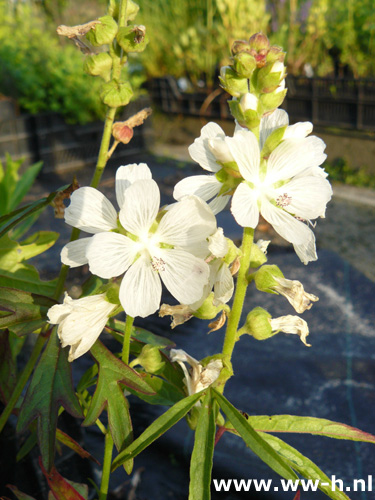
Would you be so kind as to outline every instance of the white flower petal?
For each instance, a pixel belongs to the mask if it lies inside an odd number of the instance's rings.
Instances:
[[[88,260],[86,255],[87,247],[91,240],[91,237],[83,238],[70,242],[62,248],[61,255],[61,259],[62,263],[71,267],[72,268],[80,266],[86,264]]]
[[[257,225],[259,220],[258,197],[257,192],[251,188],[243,181],[237,188],[233,196],[231,207],[231,211],[237,223],[243,227],[248,227],[255,228]]]
[[[198,245],[216,231],[216,218],[207,204],[198,197],[190,196],[173,205],[162,218],[157,230],[156,234],[160,242],[169,244],[181,247]]]
[[[262,200],[261,211],[262,216],[266,219],[283,238],[294,245],[297,254],[303,263],[306,263],[312,260],[316,260],[315,243],[315,238],[313,233],[307,225],[296,219],[288,213],[283,210],[272,205],[268,200]]]
[[[151,226],[155,220],[159,210],[160,204],[160,191],[155,181],[151,179],[142,180],[136,181],[127,189],[124,203],[120,212],[120,221],[123,227],[131,233],[138,236],[143,236],[148,233]]]
[[[65,222],[70,225],[86,232],[95,234],[104,231],[109,231],[117,227],[117,213],[112,204],[101,192],[91,187],[83,187],[73,192],[69,206],[65,210]]]
[[[229,201],[230,197],[231,196],[225,195],[221,195],[216,197],[211,201],[209,202],[209,206],[214,214],[216,215],[224,209],[227,205]]]
[[[218,228],[214,234],[208,238],[208,248],[211,253],[216,257],[220,258],[225,257],[228,251],[228,244],[226,239],[222,228]]]
[[[257,180],[259,175],[260,153],[257,137],[249,130],[240,130],[234,134],[234,137],[226,137],[225,140],[233,157],[237,164],[241,174],[246,180],[251,181]]]
[[[285,194],[289,196],[291,201],[285,208],[288,212],[304,219],[314,219],[325,214],[326,206],[332,196],[332,187],[324,177],[310,176],[305,177],[295,178],[277,190],[277,191],[281,196]]]
[[[303,139],[288,139],[282,142],[271,154],[268,161],[266,180],[269,183],[274,183],[280,180],[285,180],[291,178],[307,168],[313,167],[317,167],[323,163],[327,156],[324,154],[325,144],[322,140],[315,136],[311,136]]]
[[[124,203],[124,198],[126,189],[133,183],[138,180],[151,179],[152,175],[150,170],[148,166],[144,163],[138,164],[130,164],[125,166],[121,166],[117,169],[116,174],[116,197],[120,210]]]
[[[311,122],[299,122],[291,126],[288,126],[284,134],[283,139],[283,140],[290,139],[295,139],[304,138],[308,136],[312,131],[313,130],[313,126]]]
[[[224,137],[221,136],[220,138],[208,139],[208,143],[207,143],[209,148],[213,154],[217,162],[224,163],[232,162],[233,158],[226,143],[225,142]]]
[[[234,283],[233,278],[230,271],[228,267],[225,263],[222,263],[217,273],[214,285],[214,299],[213,303],[215,306],[220,304],[224,304],[228,302],[231,298],[233,294],[234,288]]]
[[[289,121],[288,115],[286,111],[279,109],[277,109],[269,115],[261,119],[260,126],[260,131],[259,146],[261,151],[265,142],[268,137],[273,131],[286,125],[288,125]]]
[[[199,164],[203,168],[211,172],[216,172],[222,168],[217,162],[215,156],[212,152],[208,145],[208,139],[223,138],[226,136],[220,126],[213,122],[210,122],[201,129],[201,134],[199,138],[195,139],[194,143],[188,148],[191,158]]]
[[[177,183],[174,189],[173,196],[176,200],[181,200],[184,196],[189,195],[195,195],[206,201],[210,200],[212,198],[217,195],[221,188],[222,184],[218,181],[214,175],[201,175],[197,176],[186,177]]]
[[[209,266],[201,259],[195,257],[189,253],[182,250],[172,249],[167,249],[160,252],[165,263],[165,269],[160,271],[160,276],[170,293],[182,304],[191,304],[199,300],[203,293],[203,287],[207,284],[209,277]]]
[[[112,233],[100,233],[92,237],[86,252],[91,273],[100,277],[106,279],[118,276],[124,273],[133,262],[136,256],[138,249],[137,244],[132,240],[122,234]]]
[[[122,305],[126,313],[132,317],[146,317],[158,310],[161,298],[161,282],[157,272],[152,267],[150,258],[146,256],[140,256],[130,268],[125,275],[121,283],[119,297]]]

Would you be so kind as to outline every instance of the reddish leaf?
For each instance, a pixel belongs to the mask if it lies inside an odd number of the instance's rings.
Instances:
[[[54,466],[53,466],[48,474],[43,465],[41,457],[40,456],[39,463],[42,471],[47,481],[51,491],[53,495],[56,500],[87,500],[72,486],[73,485],[60,475]]]
[[[8,483],[7,488],[9,488],[17,498],[19,500],[35,500],[35,498],[28,495],[20,491],[16,486],[10,485]],[[2,499],[6,499],[9,500],[7,497],[2,497]]]
[[[74,392],[71,373],[71,366],[67,359],[67,349],[63,350],[56,333],[56,329],[53,329],[46,348],[35,370],[21,408],[17,425],[17,431],[21,432],[27,429],[31,422],[38,418],[38,439],[44,467],[49,471],[52,469],[55,451],[55,441],[58,411],[61,404],[71,415],[79,418],[83,416],[78,400]]]
[[[75,440],[65,433],[59,429],[57,429],[56,432],[56,436],[59,441],[63,444],[71,449],[76,453],[83,458],[86,458],[91,460],[99,465],[101,464],[88,452],[83,448]]]

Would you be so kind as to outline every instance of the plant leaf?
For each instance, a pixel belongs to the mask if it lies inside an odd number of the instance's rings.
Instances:
[[[135,327],[132,331],[132,338],[141,342],[144,344],[150,344],[161,348],[168,347],[175,347],[175,343],[171,340],[167,338],[157,335],[143,328]],[[106,327],[110,333],[114,332],[120,334],[116,338],[122,345],[123,334],[125,327],[125,322],[112,318],[111,317]]]
[[[3,331],[0,331],[0,400],[5,406],[8,401],[12,393],[17,381],[16,379],[17,375],[17,366],[14,358],[12,354],[9,337],[10,333],[7,329]],[[0,325],[2,319],[0,316]],[[1,311],[1,304],[0,309]]]
[[[150,404],[167,406],[171,406],[185,397],[184,393],[176,388],[176,386],[163,379],[158,376],[151,375],[144,373],[144,379],[155,392],[155,395],[150,396],[143,394],[139,393],[135,394],[141,399],[145,401]],[[130,392],[134,392],[131,389]]]
[[[41,459],[40,458],[39,463],[43,473],[47,481],[54,498],[57,500],[87,500],[88,495],[82,496],[72,484],[72,482],[68,481],[60,475],[54,466],[51,468],[50,473],[46,470]],[[88,488],[87,491],[88,494]]]
[[[324,419],[309,417],[286,415],[275,415],[271,416],[263,415],[258,416],[249,416],[248,422],[258,431],[277,433],[305,433],[323,436],[330,438],[357,441],[375,443],[375,436],[348,425]]]
[[[242,414],[220,393],[213,389],[213,393],[221,408],[233,426],[247,445],[251,448],[253,452],[271,468],[280,475],[287,479],[298,479],[298,477],[289,466],[272,448],[253,428]]]
[[[56,437],[58,440],[60,442],[71,449],[81,457],[86,458],[94,462],[99,465],[101,464],[76,441],[68,435],[59,429],[56,429]]]
[[[330,480],[319,467],[308,458],[303,455],[297,450],[277,437],[269,434],[262,433],[263,437],[272,448],[284,459],[288,462],[290,466],[305,478],[313,481],[316,481],[320,490],[333,500],[350,500],[346,494],[338,490],[332,492],[332,484]],[[311,491],[311,486],[310,488],[306,491]],[[301,486],[303,490],[303,485],[301,482]],[[324,487],[322,483],[326,484]]]
[[[43,162],[37,162],[27,168],[19,179],[16,185],[12,195],[11,202],[11,206],[7,207],[7,211],[14,210],[21,202],[31,187],[35,179],[43,166]]]
[[[51,231],[39,231],[34,233],[26,239],[21,242],[17,243],[17,252],[19,256],[19,261],[24,261],[36,256],[46,251],[53,246],[59,237],[59,233]]]
[[[128,403],[120,383],[132,389],[137,393],[154,394],[153,390],[143,379],[138,373],[112,354],[100,341],[97,341],[90,350],[98,365],[99,371],[97,386],[85,419],[83,425],[88,426],[93,424],[99,417],[105,407],[107,408],[109,424],[112,436],[117,449],[120,450],[125,446],[131,443],[132,439],[132,426],[129,413]]]
[[[211,496],[210,494],[211,474],[212,469],[216,427],[215,422],[215,409],[216,403],[212,396],[211,391],[208,390],[202,404],[195,433],[195,437],[194,446],[191,458],[190,469],[189,500],[209,500]]]
[[[120,452],[113,462],[112,465],[112,470],[114,470],[126,461],[135,457],[148,446],[184,417],[200,398],[202,394],[201,392],[187,397],[177,403],[154,421],[139,437],[124,450]]]
[[[57,301],[44,296],[10,288],[0,286],[0,328],[7,328],[19,336],[34,332],[44,324],[47,318],[47,312]]]
[[[7,486],[17,498],[19,500],[36,500],[35,498],[28,495],[22,492],[15,486],[8,484]]]
[[[62,349],[54,327],[51,334],[46,347],[35,370],[25,397],[21,407],[17,425],[17,432],[23,432],[34,419],[38,419],[38,439],[44,467],[48,471],[52,470],[55,448],[55,441],[58,409],[61,405],[72,415],[78,418],[83,416],[78,400],[74,392],[72,381],[71,366],[67,359],[68,351]]]

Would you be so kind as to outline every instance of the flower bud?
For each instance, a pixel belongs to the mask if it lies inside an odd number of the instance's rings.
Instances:
[[[158,347],[150,345],[151,344],[146,344],[142,349],[141,353],[139,355],[136,359],[136,363],[132,361],[132,366],[135,366],[137,364],[141,365],[148,373],[156,374],[161,372],[165,365],[165,361],[162,360],[162,356]]]
[[[240,103],[237,99],[233,99],[228,102],[232,115],[236,119],[240,126],[250,129],[250,130],[259,126],[260,121],[260,117],[257,111],[249,108],[244,112],[242,108]],[[250,105],[254,106],[255,102],[253,99]],[[246,103],[246,104],[250,104],[248,98]]]
[[[84,66],[84,70],[89,74],[93,76],[99,76],[105,80],[105,81],[109,81],[111,75],[112,63],[112,59],[108,53],[99,53],[99,54],[88,56],[85,61]]]
[[[121,122],[115,122],[112,128],[112,134],[115,140],[124,144],[128,144],[133,137],[134,133],[133,129],[125,125]]]
[[[284,278],[284,276],[280,269],[275,265],[263,265],[253,276],[257,289],[264,292],[269,293],[278,294],[273,288],[278,285],[276,278]]]
[[[139,10],[139,6],[132,0],[127,0],[126,12],[126,16],[128,21],[133,21],[135,18]],[[118,0],[110,0],[109,2],[108,11],[109,15],[116,19],[118,19],[119,11],[119,5],[120,1]]]
[[[234,97],[239,97],[248,91],[248,84],[246,78],[241,78],[230,66],[226,66],[221,68],[219,80],[222,87],[225,90]]]
[[[102,85],[100,93],[100,97],[104,104],[110,107],[115,107],[124,106],[129,103],[130,100],[133,95],[133,91],[129,82],[120,83],[114,80],[109,82]]]
[[[254,56],[247,52],[240,52],[233,58],[233,69],[237,72],[238,76],[249,79],[251,78],[253,73],[257,66],[257,62]]]
[[[280,106],[284,100],[287,92],[287,89],[279,91],[278,92],[276,88],[276,91],[272,93],[266,94],[261,95],[260,98],[261,105],[263,106],[264,112],[265,113],[272,111]]]
[[[270,321],[271,315],[264,309],[260,307],[255,307],[248,315],[244,326],[240,332],[249,334],[258,340],[264,340],[273,336],[277,332],[273,332]]]
[[[244,40],[237,40],[232,44],[231,51],[232,55],[234,56],[239,53],[244,52],[248,52],[250,51],[250,47],[249,42],[248,42]]]
[[[251,110],[255,111],[257,110],[258,102],[258,98],[253,94],[248,92],[241,97],[239,104],[244,114],[247,110]]]
[[[117,32],[118,27],[116,21],[109,14],[98,19],[100,23],[95,25],[86,35],[87,40],[94,46],[99,46],[111,43],[115,37]]]
[[[262,68],[266,63],[266,58],[269,51],[270,45],[268,38],[262,33],[255,33],[249,40],[250,52],[254,57],[258,68]]]

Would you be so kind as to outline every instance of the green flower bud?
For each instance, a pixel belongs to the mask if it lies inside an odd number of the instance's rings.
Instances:
[[[252,75],[257,65],[256,61],[253,55],[252,55],[247,52],[240,52],[234,57],[233,64],[233,69],[237,72],[238,76],[245,78],[251,78]]]
[[[135,26],[121,27],[118,32],[116,37],[117,41],[121,47],[126,53],[135,52],[142,52],[145,48],[149,41],[146,35],[146,30],[144,26],[140,25],[141,26]]]
[[[249,40],[249,44],[250,48],[255,50],[257,52],[263,51],[267,51],[268,52],[270,48],[270,43],[267,37],[267,36],[260,32],[257,33],[251,36]]]
[[[285,278],[278,266],[274,265],[264,265],[255,273],[254,273],[253,277],[256,286],[258,290],[268,293],[276,294],[277,292],[274,291],[274,287],[278,285],[278,283],[275,278]]]
[[[146,344],[137,358],[137,364],[139,364],[149,373],[155,374],[160,373],[163,369],[165,365],[165,361],[162,360],[162,356],[158,347],[150,345],[151,344]]]
[[[252,109],[248,109],[244,111],[241,105],[241,102],[236,99],[233,99],[228,102],[231,112],[233,116],[238,122],[241,126],[246,127],[250,129],[256,128],[260,123],[260,117],[257,111]]]
[[[234,56],[242,52],[249,52],[250,50],[250,46],[248,42],[244,40],[236,40],[233,44],[231,48],[232,55]]]
[[[111,43],[115,37],[118,29],[116,21],[109,14],[98,19],[100,22],[100,24],[96,24],[86,35],[87,40],[94,46],[99,46]]]
[[[266,62],[268,63],[272,63],[278,61],[282,62],[283,63],[285,59],[286,53],[282,51],[282,48],[277,46],[271,46],[269,51],[266,57]]]
[[[105,81],[109,81],[111,75],[112,63],[112,59],[108,53],[98,53],[100,54],[88,56],[84,64],[84,70],[89,74],[93,76],[99,76],[105,80]]]
[[[130,100],[133,95],[133,91],[129,82],[120,83],[113,80],[109,82],[102,85],[100,93],[100,97],[104,104],[110,107],[115,107],[124,106],[129,103]]]
[[[255,268],[259,267],[265,263],[266,261],[267,263],[267,258],[264,252],[260,249],[258,245],[254,244],[253,244],[251,248],[250,259],[250,266],[251,268]]]
[[[267,311],[260,307],[255,307],[248,315],[245,324],[243,328],[241,328],[241,333],[246,333],[253,336],[256,340],[264,340],[271,337],[277,333],[272,331],[272,327],[270,322],[271,316]]]
[[[221,74],[219,78],[221,86],[231,95],[234,97],[239,97],[244,93],[248,92],[248,83],[246,78],[242,78],[238,76],[236,72],[231,68],[229,66],[221,67]]]
[[[135,18],[139,10],[139,6],[132,0],[127,0],[126,16],[128,21],[133,21]],[[118,20],[119,12],[119,0],[110,0],[108,10],[108,14],[114,18],[114,19]]]
[[[205,300],[201,306],[196,311],[191,312],[196,318],[207,320],[215,318],[223,309],[228,309],[228,306],[225,304],[221,304],[216,307],[213,303],[214,298],[214,294],[212,291],[209,296]]]

